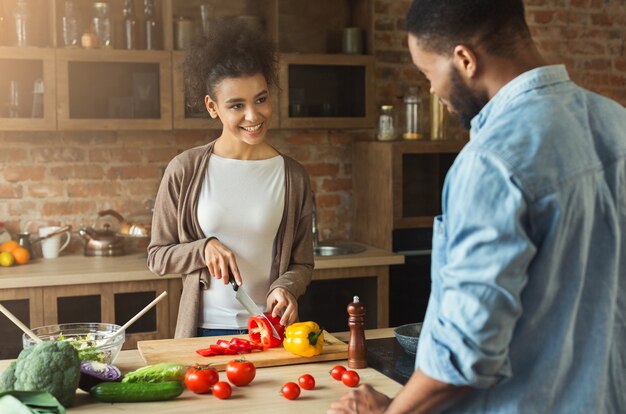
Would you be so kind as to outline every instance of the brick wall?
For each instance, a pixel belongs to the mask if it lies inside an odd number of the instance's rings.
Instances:
[[[216,135],[215,131],[200,132],[179,131],[175,132],[136,132],[24,133],[0,132],[0,221],[5,221],[10,231],[31,230],[43,224],[71,224],[77,229],[81,224],[92,225],[99,210],[112,208],[127,216],[141,210],[145,201],[154,198],[163,168],[174,155],[187,148],[204,143]],[[626,2],[622,0],[527,0],[527,13],[532,32],[541,50],[550,62],[565,62],[574,80],[586,87],[626,104]],[[354,140],[373,139],[374,131],[288,131],[271,132],[272,143],[282,151],[304,164],[311,176],[313,187],[317,194],[320,232],[323,239],[341,239],[350,237],[351,181],[351,145]],[[411,66],[404,30],[404,15],[410,0],[375,0],[375,31],[374,36],[377,61],[377,105],[389,103],[400,106],[402,93],[409,86],[419,86],[424,104],[428,95],[428,82]],[[81,250],[81,241],[75,236],[71,247],[75,252]],[[465,134],[453,123],[451,130],[455,136]]]

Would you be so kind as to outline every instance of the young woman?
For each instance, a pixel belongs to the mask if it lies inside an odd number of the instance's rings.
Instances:
[[[244,332],[247,327],[248,314],[235,298],[235,293],[229,282],[229,274],[242,286],[260,308],[281,316],[281,324],[287,326],[297,319],[297,299],[305,290],[311,279],[313,269],[311,200],[310,180],[303,167],[294,160],[280,153],[268,143],[266,138],[272,115],[270,88],[276,84],[276,54],[274,44],[258,32],[250,31],[240,24],[216,25],[208,35],[196,39],[188,51],[184,64],[184,73],[189,98],[202,102],[211,118],[219,118],[223,126],[221,134],[215,141],[183,152],[170,162],[165,172],[156,198],[151,241],[148,250],[148,267],[157,274],[180,273],[184,279],[175,337],[221,335]]]

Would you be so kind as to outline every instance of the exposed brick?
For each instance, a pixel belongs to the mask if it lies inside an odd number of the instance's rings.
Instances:
[[[305,163],[311,160],[311,148],[307,146],[291,146],[284,149],[283,152],[287,155],[293,158],[297,161],[301,163]]]
[[[345,179],[329,179],[323,180],[322,189],[327,192],[346,191],[350,191],[352,188],[352,179],[348,179],[344,178]]]
[[[553,21],[554,17],[554,11],[540,10],[531,13],[531,21],[532,21],[538,24],[547,24]]]
[[[9,165],[2,170],[5,180],[12,182],[35,181],[39,181],[43,180],[45,175],[45,171],[46,171],[44,167],[34,167],[12,166]]]
[[[153,148],[155,149],[150,149],[143,151],[144,154],[148,162],[156,162],[167,163],[178,154],[177,150],[174,148]]]
[[[334,208],[340,206],[340,202],[341,200],[339,196],[335,194],[316,194],[316,203],[319,210],[323,211],[328,208]]]
[[[602,58],[594,58],[596,59],[591,59],[583,61],[583,68],[589,70],[598,70],[596,71],[610,70],[612,61],[610,59]]]
[[[111,179],[136,179],[141,178],[145,179],[156,178],[160,178],[161,174],[161,170],[156,166],[129,165],[127,166],[113,167],[109,168],[106,174],[106,178]]]
[[[285,139],[289,144],[294,145],[322,144],[324,144],[328,142],[327,132],[297,131]]]
[[[335,164],[325,163],[319,163],[315,164],[305,164],[304,166],[310,176],[314,177],[329,176],[334,177],[338,174],[339,170],[339,166]]]
[[[84,179],[91,179],[98,180],[104,178],[104,172],[103,167],[91,164],[93,165],[70,165],[54,167],[50,167],[50,174],[51,178],[64,180],[77,178]]]
[[[614,61],[614,65],[615,69],[622,72],[626,72],[626,58],[621,58],[623,59],[615,59]]]
[[[611,26],[612,24],[612,20],[610,16],[605,13],[593,13],[595,14],[591,14],[591,20],[593,25],[598,26]]]
[[[61,216],[73,216],[91,214],[94,218],[97,211],[96,206],[96,202],[92,200],[88,201],[70,200],[66,201],[50,201],[44,202],[41,209],[41,213],[44,218],[51,218]],[[91,217],[91,221],[95,220]]]
[[[410,55],[405,51],[389,51],[380,50],[376,51],[377,62],[385,63],[389,63],[404,64],[411,63]]]
[[[142,161],[142,152],[140,149],[132,148],[102,148],[100,149],[93,149],[89,150],[89,161],[94,162],[123,162],[136,163]]]
[[[41,198],[62,197],[66,195],[65,190],[65,184],[57,182],[53,182],[51,183],[43,183],[29,184],[27,188],[28,190],[28,195],[34,198]]]
[[[606,53],[606,46],[599,41],[585,40],[581,40],[579,41],[572,41],[569,46],[570,53],[574,54],[593,55],[600,55]]]
[[[155,180],[152,182],[146,182],[146,180],[136,181],[138,180],[133,180],[124,182],[120,189],[120,195],[125,198],[129,197],[135,198],[154,199],[157,193],[160,180]]]
[[[121,193],[121,184],[118,182],[91,182],[87,183],[67,183],[67,193],[69,197],[104,197],[102,196],[110,197],[119,196]]]
[[[84,161],[86,152],[84,149],[65,147],[58,147],[54,148],[33,148],[30,153],[33,161],[45,163],[54,162],[75,162]]]
[[[186,130],[182,131],[176,131],[174,137],[174,142],[177,148],[191,148],[197,146],[203,145],[215,139],[220,135],[220,131],[199,131]]]
[[[15,199],[17,200],[10,200],[6,202],[7,208],[7,213],[11,216],[14,216],[18,221],[20,217],[24,217],[26,212],[37,211],[37,203],[33,200]],[[36,227],[32,229],[26,227],[26,225],[31,223],[24,223],[19,227],[25,231],[33,231]]]
[[[18,184],[0,183],[0,199],[11,199],[22,198],[23,194],[23,189],[22,185]]]
[[[3,165],[10,162],[13,163],[24,161],[27,159],[27,153],[24,149],[14,148],[4,146],[0,151],[0,161]]]

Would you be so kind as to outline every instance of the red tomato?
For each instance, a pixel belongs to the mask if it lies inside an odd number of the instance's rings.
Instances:
[[[222,381],[218,381],[212,388],[212,392],[214,396],[220,399],[227,399],[231,396],[232,392],[232,389],[229,383]]]
[[[184,381],[186,387],[194,393],[202,394],[210,392],[212,386],[219,381],[219,377],[218,372],[213,368],[208,365],[197,365],[188,369],[185,374]]]
[[[281,391],[283,395],[286,399],[293,400],[299,397],[300,393],[300,387],[296,384],[293,382],[288,382],[282,387]]]
[[[302,389],[309,390],[313,390],[315,387],[315,380],[313,376],[309,374],[305,374],[301,376],[300,376],[298,380],[299,385]]]
[[[242,358],[242,359],[231,360],[226,367],[226,374],[229,381],[233,384],[237,386],[244,386],[250,383],[255,378],[256,372],[256,368],[253,363]]]
[[[335,380],[340,381],[342,378],[343,373],[347,370],[346,369],[344,366],[339,365],[334,367],[333,367],[330,372],[331,375]]]
[[[355,387],[359,384],[360,380],[360,378],[357,372],[355,371],[350,370],[346,370],[342,375],[341,379],[343,383],[347,386],[351,387]]]
[[[267,348],[273,348],[281,345],[283,341],[285,327],[280,324],[280,317],[272,317],[271,312],[266,312],[265,315],[276,330],[280,338],[273,337],[271,328],[265,318],[258,316],[251,316],[248,321],[249,338],[253,345],[260,346]]]

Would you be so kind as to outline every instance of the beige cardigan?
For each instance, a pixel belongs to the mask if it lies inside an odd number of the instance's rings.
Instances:
[[[156,197],[147,262],[150,270],[159,275],[178,273],[183,276],[183,288],[178,315],[175,338],[196,336],[200,303],[201,286],[206,290],[210,279],[204,258],[204,249],[210,235],[204,235],[197,218],[197,205],[201,186],[215,141],[205,145],[190,149],[176,156],[167,166]],[[312,211],[310,181],[308,175],[302,166],[294,160],[282,154],[285,164],[285,208],[273,249],[274,255],[270,276],[271,283],[269,292],[278,287],[285,289],[297,298],[304,293],[311,279],[314,265],[312,242]]]

